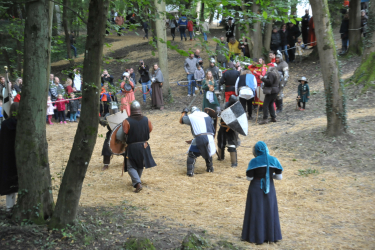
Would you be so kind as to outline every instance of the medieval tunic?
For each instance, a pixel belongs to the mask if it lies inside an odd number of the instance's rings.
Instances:
[[[203,112],[196,111],[196,112],[182,118],[182,124],[186,124],[191,126],[191,130],[194,138],[190,146],[189,151],[194,152],[197,156],[201,155],[204,159],[208,159],[216,153],[216,149],[214,141],[214,127],[212,122],[212,118],[207,114]]]
[[[246,174],[248,179],[251,180],[248,191],[241,239],[253,243],[261,244],[267,241],[271,242],[275,242],[282,239],[277,202],[276,193],[273,179],[281,179],[283,169],[277,158],[270,156],[267,146],[264,142],[258,142],[255,146],[254,150],[257,157],[252,159],[249,164]]]
[[[213,85],[215,90],[219,89],[218,88],[217,82],[215,80],[213,81],[204,79],[202,85],[202,90],[204,90],[203,98],[203,102],[202,109],[203,110],[206,108],[210,108],[216,111],[216,108],[220,106],[219,102],[215,93],[212,93],[213,102],[210,102],[207,98],[207,91],[209,91],[209,85]]]
[[[120,109],[121,111],[126,110],[128,116],[132,115],[131,114],[130,111],[130,107],[131,103],[135,100],[134,89],[134,83],[130,80],[129,79],[129,84],[130,84],[132,88],[129,92],[125,90],[125,86],[126,82],[124,80],[121,84],[121,88],[123,97],[121,99],[121,105]]]
[[[307,97],[310,96],[309,88],[308,84],[303,84],[305,85],[299,84],[298,89],[298,97],[299,95],[301,99],[298,101],[303,102],[308,102],[309,98]]]
[[[163,96],[162,87],[161,85],[164,81],[163,75],[160,68],[159,68],[152,74],[152,78],[154,79],[152,83],[152,106],[159,108],[164,106]]]
[[[18,177],[16,164],[15,143],[17,122],[16,118],[12,117],[2,122],[1,126],[0,137],[0,190],[0,195],[9,195],[18,192]]]

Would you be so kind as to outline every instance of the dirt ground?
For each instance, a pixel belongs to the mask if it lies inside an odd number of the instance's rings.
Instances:
[[[278,122],[262,126],[257,125],[254,120],[249,122],[249,135],[241,138],[242,142],[238,152],[238,168],[231,168],[229,156],[222,162],[214,160],[215,173],[206,173],[203,158],[198,159],[194,178],[186,177],[186,154],[188,147],[185,141],[191,139],[190,129],[178,123],[182,108],[188,105],[192,99],[185,96],[188,89],[171,83],[174,102],[166,105],[165,111],[151,110],[144,104],[144,113],[152,121],[154,128],[149,142],[158,167],[145,170],[142,179],[145,188],[139,195],[132,192],[131,180],[127,173],[121,176],[123,158],[114,155],[109,170],[103,172],[101,152],[106,129],[100,126],[97,141],[84,183],[81,197],[79,221],[92,225],[96,223],[86,221],[103,220],[102,234],[84,244],[90,249],[107,249],[109,242],[122,242],[130,236],[144,235],[155,240],[157,249],[176,249],[188,230],[205,236],[215,242],[223,240],[234,243],[238,249],[374,249],[375,228],[374,205],[375,186],[374,119],[374,94],[371,90],[361,94],[360,86],[348,86],[346,93],[347,98],[348,130],[347,135],[335,138],[325,136],[326,119],[325,112],[325,98],[319,61],[304,60],[303,62],[290,64],[290,79],[285,91],[284,112],[277,116]],[[283,180],[275,182],[277,194],[283,240],[275,244],[255,245],[240,241],[248,185],[245,174],[248,163],[253,157],[251,153],[252,146],[259,140],[266,142],[272,155],[277,157],[284,168]],[[51,171],[55,188],[53,194],[56,200],[60,178],[69,156],[77,124],[46,126]],[[150,65],[157,60],[157,54],[153,56],[148,45],[139,37],[131,34],[120,38],[110,56],[125,57],[128,61],[124,63],[113,61],[105,65],[115,77],[119,77],[125,68],[136,67],[140,58]],[[311,95],[310,101],[306,105],[306,111],[296,111],[297,79],[305,75],[309,80]],[[183,57],[172,51],[168,54],[170,81],[184,80]],[[351,77],[361,58],[341,59],[343,78]],[[55,238],[60,248],[50,247],[56,249],[77,248],[68,236],[68,241]],[[177,38],[174,43],[182,49],[194,48],[197,42],[181,42]],[[203,50],[203,59],[208,67],[208,54]],[[196,98],[196,105],[200,107],[203,96]],[[0,205],[4,209],[5,197],[0,197]],[[210,38],[209,49],[215,49],[215,44]],[[223,31],[214,29],[213,34],[217,36]],[[141,101],[141,94],[137,91],[136,99]],[[55,70],[62,66],[58,63],[53,65]],[[10,235],[4,242],[11,242]],[[39,245],[29,243],[37,249]],[[123,210],[132,212],[124,215]]]

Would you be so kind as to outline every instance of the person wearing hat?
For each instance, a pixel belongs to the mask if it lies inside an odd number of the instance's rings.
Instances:
[[[194,176],[194,171],[196,159],[201,155],[205,160],[206,164],[207,172],[214,172],[212,157],[216,152],[216,149],[214,139],[215,129],[213,125],[213,121],[211,117],[207,114],[205,112],[201,112],[195,105],[190,109],[191,114],[186,114],[189,112],[188,108],[184,108],[181,116],[179,121],[181,125],[182,124],[188,125],[191,127],[191,131],[194,138],[191,142],[186,142],[190,144],[187,160],[187,174],[190,178]]]
[[[301,79],[297,81],[301,82],[300,83],[298,87],[298,98],[297,96],[299,110],[304,111],[305,109],[305,103],[308,102],[310,95],[309,89],[308,82],[306,77],[301,77]],[[301,104],[302,102],[302,106],[301,108]]]
[[[289,77],[289,68],[288,64],[284,61],[282,55],[280,51],[277,51],[276,60],[276,64],[277,64],[276,68],[279,73],[281,73],[280,82],[279,92],[277,96],[276,103],[277,110],[276,113],[278,113],[282,112],[283,106],[283,99],[284,95],[283,93],[283,89],[286,85]]]
[[[130,104],[135,100],[134,91],[134,84],[131,80],[130,77],[130,73],[126,70],[124,74],[123,75],[123,81],[121,84],[121,93],[122,91],[121,105],[120,109],[121,111],[126,110],[128,116],[132,115],[131,114]]]
[[[225,28],[226,32],[227,42],[229,42],[231,37],[234,37],[235,35],[235,24],[233,23],[233,19],[234,18],[230,17],[228,18],[228,22]]]

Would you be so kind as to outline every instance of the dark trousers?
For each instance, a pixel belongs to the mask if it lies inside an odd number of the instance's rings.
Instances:
[[[58,113],[60,123],[61,121],[64,122],[65,122],[66,119],[65,114],[65,110],[63,111],[57,111]]]
[[[110,164],[111,156],[103,155],[103,164],[108,165]]]
[[[175,36],[175,29],[177,28],[171,28],[171,34],[174,39]]]
[[[180,26],[179,30],[180,32],[181,40],[183,40],[183,37],[186,38],[186,32],[185,34],[186,28],[186,26]]]
[[[303,43],[307,46],[306,44],[308,44],[308,28],[306,27],[307,28],[302,28],[302,32],[300,33],[302,33]]]
[[[300,107],[301,109],[301,103],[302,103],[302,107],[304,110],[305,108],[305,102],[300,102],[298,102],[298,107]]]
[[[243,98],[239,98],[240,102],[242,106],[246,113],[246,107],[247,105],[248,118],[252,117],[252,103],[254,100],[254,98],[252,98],[248,100],[247,100]]]
[[[292,43],[289,44],[290,48],[289,46],[290,49],[288,50],[289,60],[290,62],[291,60],[291,62],[295,60],[295,53],[296,49],[292,47],[295,47],[295,43],[292,44]],[[292,48],[294,49],[291,49]]]
[[[145,36],[144,37],[148,39],[148,29],[144,29],[145,33]]]
[[[276,118],[276,116],[274,106],[274,102],[277,97],[277,94],[268,94],[270,95],[265,95],[265,98],[263,104],[263,119],[267,119],[268,117],[268,111],[270,114],[271,118]]]

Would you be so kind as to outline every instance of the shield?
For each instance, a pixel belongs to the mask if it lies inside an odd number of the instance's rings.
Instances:
[[[112,115],[107,116],[106,118],[111,129],[114,130],[115,127],[119,124],[123,122],[128,116],[125,110],[121,111],[123,112],[118,112]]]
[[[228,127],[242,135],[246,136],[248,133],[248,122],[246,113],[241,104],[238,100],[236,103],[235,103],[231,106],[221,112],[221,117]]]
[[[108,142],[109,143],[109,147],[114,155],[120,155],[125,153],[126,146],[123,142],[116,139],[116,136],[119,129],[122,129],[122,123],[120,123],[113,129]]]
[[[218,117],[217,112],[210,108],[205,108],[204,111],[206,113],[213,119],[214,123],[213,125],[215,130],[214,137],[216,136],[217,126],[217,119],[218,121],[217,117],[217,115]]]

